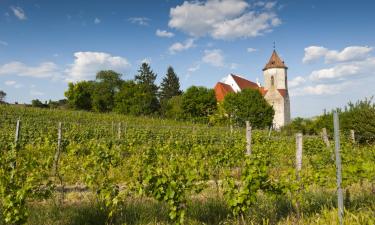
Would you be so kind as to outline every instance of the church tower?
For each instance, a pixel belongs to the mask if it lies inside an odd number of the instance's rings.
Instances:
[[[273,122],[274,128],[278,129],[283,126],[290,122],[290,101],[288,92],[287,77],[287,67],[284,62],[280,58],[275,50],[274,50],[270,59],[268,63],[264,66],[263,72],[265,83],[264,88],[265,94],[264,96],[268,103],[274,107],[275,113]]]

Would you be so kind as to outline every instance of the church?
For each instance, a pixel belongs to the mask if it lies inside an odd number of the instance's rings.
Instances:
[[[274,50],[268,62],[263,69],[264,83],[265,81],[264,87],[258,82],[253,82],[248,80],[241,76],[232,74],[229,75],[216,84],[214,89],[217,101],[219,102],[223,101],[226,94],[239,92],[244,89],[249,88],[259,90],[268,103],[272,106],[275,112],[273,122],[273,126],[276,130],[290,122],[290,101],[288,92],[287,77],[287,70],[288,68],[278,55],[276,51]]]

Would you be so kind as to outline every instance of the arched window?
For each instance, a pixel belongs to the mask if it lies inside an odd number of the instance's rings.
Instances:
[[[274,86],[274,76],[271,76],[271,86]]]

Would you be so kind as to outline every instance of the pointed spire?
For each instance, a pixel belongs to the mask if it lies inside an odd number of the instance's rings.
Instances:
[[[284,62],[284,61],[281,60],[276,51],[277,50],[273,50],[273,52],[270,58],[268,63],[265,66],[263,70],[263,71],[271,68],[283,68],[287,69],[287,67]]]

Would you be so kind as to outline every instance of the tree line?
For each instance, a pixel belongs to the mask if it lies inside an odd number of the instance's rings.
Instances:
[[[264,128],[271,125],[273,119],[274,111],[257,90],[245,90],[237,94],[229,94],[222,103],[217,103],[214,90],[200,86],[191,86],[185,92],[181,91],[179,78],[172,67],[169,67],[160,85],[155,84],[157,74],[152,71],[151,66],[143,62],[134,78],[130,80],[122,80],[122,75],[112,70],[100,71],[96,75],[96,79],[91,81],[82,81],[75,83],[69,83],[68,89],[65,93],[67,100],[68,106],[74,109],[101,112],[115,112],[135,116],[155,116],[179,120],[186,120],[196,122],[215,124],[235,123],[239,125],[243,125],[245,120],[249,120],[254,127]]]

